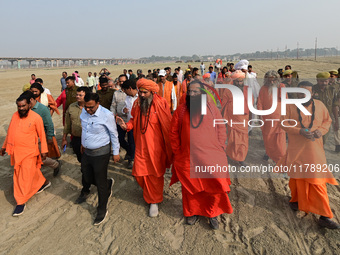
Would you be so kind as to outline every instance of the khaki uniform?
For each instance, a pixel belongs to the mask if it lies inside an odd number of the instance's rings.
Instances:
[[[340,93],[337,93],[336,88],[335,86],[329,85],[322,91],[320,86],[318,85],[314,85],[313,88],[313,98],[318,99],[323,102],[327,109],[332,119],[333,123],[333,129],[334,133],[335,143],[336,146],[340,145],[340,128],[338,131],[334,131],[335,116],[334,116],[333,112],[333,108],[337,106],[338,108],[340,105]],[[327,139],[330,132],[327,133],[327,134],[323,136],[323,140],[325,145]],[[338,118],[338,123],[340,120],[338,116]]]
[[[100,105],[104,107],[109,110],[110,110],[111,105],[113,97],[115,90],[114,90],[110,88],[105,92],[104,92],[101,90],[97,91],[97,93],[99,96],[99,101]]]

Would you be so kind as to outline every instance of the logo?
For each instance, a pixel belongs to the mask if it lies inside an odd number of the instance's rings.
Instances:
[[[311,94],[309,90],[302,88],[281,88],[281,115],[286,115],[286,106],[289,104],[293,104],[305,115],[311,115],[311,113],[302,105],[311,99]],[[229,89],[231,91],[233,98],[233,115],[244,115],[244,95],[241,89],[234,85],[226,84],[216,84],[215,88],[225,89]],[[278,89],[274,86],[272,93],[272,101],[273,103],[271,108],[267,110],[260,110],[256,109],[253,105],[252,94],[252,88],[248,87],[248,97],[247,104],[249,109],[251,113],[262,116],[272,114],[276,109],[278,105]],[[207,95],[202,93],[201,98],[202,102],[201,107],[201,114],[206,116],[207,110]],[[301,93],[306,94],[304,98],[297,99],[293,99],[287,98],[287,93]],[[213,98],[214,98],[211,93],[207,93]],[[214,99],[215,105],[217,101]]]

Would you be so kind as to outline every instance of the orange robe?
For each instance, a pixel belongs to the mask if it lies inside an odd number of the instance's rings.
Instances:
[[[148,203],[159,203],[163,201],[164,174],[166,169],[170,167],[172,154],[169,138],[169,132],[171,119],[171,115],[169,107],[165,99],[156,94],[154,94],[149,117],[144,116],[140,116],[139,100],[136,100],[132,108],[131,113],[132,117],[127,124],[127,132],[133,129],[133,133],[135,141],[135,157],[132,172],[140,186],[142,187],[144,200]],[[143,135],[141,128],[147,126],[145,133]],[[148,120],[148,124],[146,124],[147,118]]]
[[[176,92],[177,102],[177,108],[180,104],[180,102],[183,95],[185,93],[182,87],[182,84],[179,82],[178,81],[176,85],[174,85],[174,87]]]
[[[328,169],[323,143],[322,137],[313,141],[306,138],[299,134],[301,127],[299,120],[297,109],[295,105],[287,105],[287,114],[281,117],[281,120],[295,119],[298,123],[296,127],[281,127],[288,133],[288,146],[286,155],[279,160],[277,167],[286,166],[291,169],[287,174],[291,177],[289,184],[292,195],[291,202],[298,202],[299,210],[309,213],[309,212],[331,218],[334,217],[329,206],[326,183],[334,185],[338,185],[332,174]],[[327,109],[321,101],[314,99],[315,105],[315,117],[311,131],[319,130],[324,136],[328,131],[332,122]],[[311,122],[311,116],[306,116],[301,111],[302,123],[307,129]],[[295,125],[294,121],[286,121],[284,125]],[[312,103],[306,109],[312,114]],[[320,171],[311,169],[313,165],[317,168],[321,166]]]
[[[188,81],[186,78],[181,85],[182,95],[180,98],[179,100],[178,98],[178,105],[179,105],[185,102],[186,92],[187,94],[187,87]]]
[[[163,88],[163,84],[162,82],[158,83],[159,87],[159,92],[157,92],[157,94],[165,99],[169,106],[172,113],[173,106],[172,99],[172,95],[171,97],[172,91],[173,83],[167,80],[166,81],[164,85],[164,91]]]
[[[221,119],[221,115],[217,107],[213,104],[208,103],[208,111],[199,127],[195,129],[191,127],[189,114],[185,102],[175,111],[172,119],[170,135],[172,149],[174,153],[172,172],[171,185],[179,180],[182,185],[182,200],[184,216],[189,217],[195,215],[199,215],[209,217],[215,217],[224,213],[232,213],[233,210],[229,200],[228,194],[230,190],[229,184],[231,184],[228,173],[219,173],[215,175],[210,175],[210,173],[204,173],[200,178],[195,171],[195,166],[212,166],[217,164],[220,166],[228,166],[227,158],[224,151],[226,136],[226,130],[225,125],[217,125],[213,128],[213,119]],[[199,118],[193,118],[193,124],[197,125]]]
[[[285,87],[284,84],[280,84],[278,91],[278,104],[276,110],[272,114],[261,116],[262,120],[264,121],[264,125],[261,127],[266,154],[275,162],[278,162],[280,158],[286,154],[286,135],[285,131],[281,127],[280,119],[281,117],[281,88]],[[272,94],[269,94],[269,88],[266,86],[262,86],[259,93],[257,105],[258,110],[266,110],[270,109],[273,103],[273,98]],[[274,119],[277,121],[269,121]]]
[[[247,102],[248,94],[248,87],[244,85],[243,89],[244,99],[244,115],[233,115],[233,98],[232,94],[229,89],[223,89],[222,104],[222,108],[223,118],[228,121],[227,125],[228,129],[228,136],[227,141],[228,141],[226,153],[232,160],[237,161],[244,161],[247,155],[249,145],[248,136],[248,128],[249,114],[249,110]],[[239,123],[241,124],[234,124]]]
[[[11,163],[14,167],[14,173],[13,177],[14,187],[14,196],[17,203],[19,205],[26,203],[41,187],[46,181],[40,170],[42,162],[38,145],[38,137],[41,142],[41,153],[46,153],[48,152],[45,132],[43,122],[40,116],[31,110],[30,109],[27,118],[20,118],[18,112],[14,113],[11,121],[5,141],[2,148],[6,148],[6,152],[11,156]]]
[[[182,93],[182,94],[186,94],[187,90],[188,81],[186,78],[182,83],[182,87],[181,87],[183,92]]]

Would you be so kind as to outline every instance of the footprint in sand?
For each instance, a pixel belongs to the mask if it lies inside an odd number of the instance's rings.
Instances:
[[[256,206],[255,205],[255,196],[250,193],[247,191],[242,187],[237,187],[237,191],[238,191],[246,196],[247,196],[246,201],[246,203],[252,207]]]
[[[121,182],[118,187],[115,187],[115,185],[113,185],[113,194],[115,194],[119,192],[121,188],[122,189],[126,184],[128,182],[125,180]]]
[[[250,229],[244,232],[245,237],[249,240],[257,236],[258,235],[259,235],[266,229],[263,227],[257,227],[259,228]]]
[[[74,218],[77,214],[78,207],[76,206],[72,206],[68,213],[67,212],[66,219],[69,220],[70,220]]]
[[[162,234],[170,243],[171,247],[175,250],[178,250],[181,246],[183,242],[184,238],[184,228],[183,224],[179,224],[179,223],[175,225],[175,229],[174,234],[169,230],[164,231]]]
[[[284,241],[288,243],[289,242],[289,238],[285,232],[280,229],[277,225],[273,224],[270,225],[271,227],[275,232],[278,236],[279,237]]]

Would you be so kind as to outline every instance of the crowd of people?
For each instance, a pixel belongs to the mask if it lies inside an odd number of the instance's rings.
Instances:
[[[263,122],[261,127],[265,150],[264,160],[271,160],[278,166],[296,166],[303,171],[288,172],[291,197],[289,205],[292,209],[320,215],[318,225],[332,229],[340,228],[339,224],[331,220],[333,216],[329,203],[326,184],[338,185],[327,167],[321,172],[308,170],[307,165],[327,165],[324,147],[328,136],[333,132],[335,143],[335,152],[340,153],[339,109],[340,103],[340,87],[338,70],[317,73],[315,85],[307,81],[300,81],[299,74],[288,65],[283,69],[265,72],[263,86],[259,84],[256,74],[247,60],[241,60],[237,64],[229,63],[224,67],[221,60],[214,66],[210,64],[206,73],[203,61],[198,68],[190,65],[183,71],[180,66],[172,72],[171,68],[148,70],[146,75],[139,68],[135,75],[132,70],[125,70],[116,78],[104,67],[98,74],[89,72],[85,83],[76,70],[70,77],[65,71],[60,79],[61,93],[55,101],[41,79],[32,74],[30,84],[23,87],[24,92],[16,100],[18,111],[14,113],[1,152],[2,156],[7,152],[11,157],[11,163],[14,167],[14,196],[17,203],[12,216],[22,215],[26,202],[34,195],[52,185],[41,173],[41,165],[52,167],[54,176],[58,176],[61,168],[60,153],[51,116],[59,113],[58,107],[62,105],[64,126],[61,147],[64,151],[70,140],[73,151],[81,165],[82,189],[75,203],[80,204],[86,202],[92,185],[98,186],[98,205],[94,225],[102,224],[108,212],[107,203],[112,193],[113,179],[108,177],[107,170],[111,155],[114,163],[120,162],[120,148],[124,149],[128,168],[142,189],[145,202],[149,204],[149,217],[155,217],[159,214],[158,206],[163,200],[164,176],[167,169],[171,169],[171,185],[179,181],[182,186],[183,213],[187,224],[192,225],[202,216],[208,217],[211,229],[219,229],[218,215],[234,212],[228,196],[231,183],[228,172],[193,176],[195,166],[205,166],[214,165],[227,166],[229,161],[245,168],[252,126],[247,124],[252,118]],[[286,115],[281,115],[281,90],[286,87],[298,87],[310,92],[312,98],[303,105],[311,115],[303,113],[295,104],[287,104]],[[217,84],[234,85],[244,93],[244,114],[234,114],[235,99],[231,90],[218,88]],[[274,113],[256,116],[251,112],[252,107],[263,111],[272,108],[275,95],[278,103]],[[288,98],[302,99],[306,96],[301,93],[288,93]],[[201,112],[203,95],[207,96],[206,113]],[[212,125],[215,119],[224,119],[227,125]],[[252,105],[247,104],[249,95],[251,99]],[[282,121],[290,123],[288,128]]]

